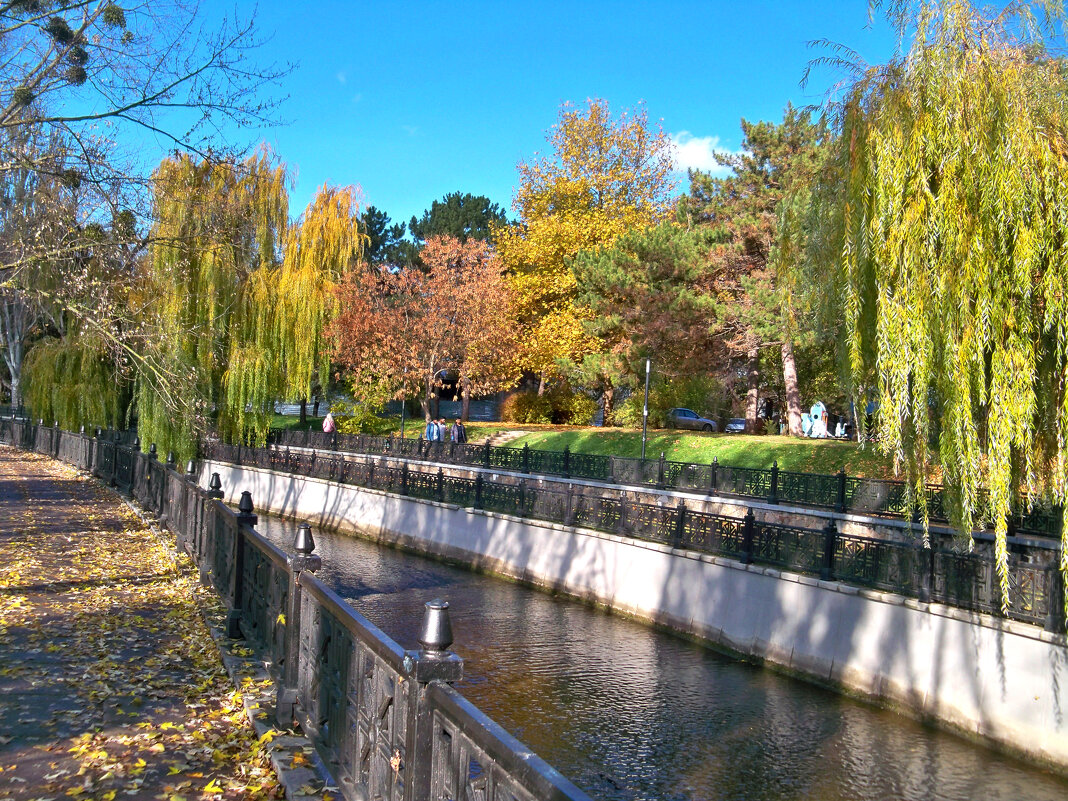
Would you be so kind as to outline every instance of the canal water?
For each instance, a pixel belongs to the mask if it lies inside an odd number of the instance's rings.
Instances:
[[[879,801],[1068,800],[1068,781],[938,730],[732,658],[639,623],[539,591],[341,534],[315,530],[316,547],[324,562],[319,577],[405,648],[416,648],[424,601],[439,597],[449,601],[456,652],[465,658],[464,695],[592,796],[605,801],[760,800]],[[290,552],[296,523],[262,515],[258,530]]]

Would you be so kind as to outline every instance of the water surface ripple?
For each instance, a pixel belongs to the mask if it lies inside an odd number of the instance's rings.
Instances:
[[[438,596],[449,601],[456,651],[465,658],[465,680],[457,686],[473,702],[595,798],[607,801],[663,800],[668,801],[818,799],[822,801],[971,801],[1068,800],[1068,780],[904,718],[725,656],[685,640],[569,600],[341,534],[315,530],[315,539],[324,563],[320,578],[405,648],[415,648],[424,602]],[[295,523],[263,515],[257,528],[275,543],[290,551]]]

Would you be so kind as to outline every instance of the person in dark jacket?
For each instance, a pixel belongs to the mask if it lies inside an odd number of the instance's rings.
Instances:
[[[450,430],[451,441],[455,443],[467,443],[466,429],[461,419],[456,419]]]

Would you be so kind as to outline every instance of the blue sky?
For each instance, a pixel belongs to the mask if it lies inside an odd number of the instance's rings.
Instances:
[[[255,12],[260,32],[271,39],[260,55],[297,64],[282,86],[289,98],[281,111],[289,124],[267,130],[240,132],[243,138],[267,141],[298,174],[290,208],[298,214],[321,184],[360,185],[365,201],[384,210],[396,221],[406,221],[452,190],[484,195],[510,210],[518,162],[545,151],[545,132],[555,122],[561,103],[603,97],[616,113],[644,101],[650,118],[686,145],[679,154],[684,165],[707,166],[711,148],[738,149],[741,119],[780,119],[783,105],[818,102],[837,77],[823,71],[803,91],[798,84],[807,63],[819,53],[806,44],[821,37],[848,45],[873,64],[887,59],[895,47],[894,35],[880,18],[869,28],[866,2],[612,2],[330,2],[303,4],[268,0],[256,6],[242,1],[236,7],[240,16]]]

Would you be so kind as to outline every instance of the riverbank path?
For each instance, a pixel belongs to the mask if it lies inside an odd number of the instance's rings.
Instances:
[[[0,801],[89,799],[118,800],[262,799],[281,796],[264,742],[257,739],[225,670],[204,618],[221,612],[216,599],[199,585],[187,559],[176,554],[173,538],[146,525],[119,496],[67,466],[44,457],[0,445]]]

